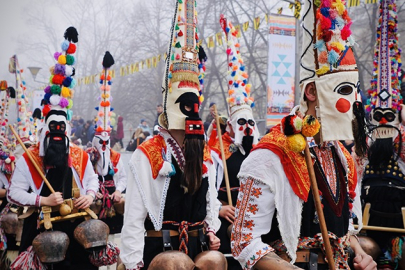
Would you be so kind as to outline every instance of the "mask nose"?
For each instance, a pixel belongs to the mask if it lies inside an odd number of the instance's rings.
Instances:
[[[384,118],[382,118],[379,122],[379,124],[386,124],[389,122]]]

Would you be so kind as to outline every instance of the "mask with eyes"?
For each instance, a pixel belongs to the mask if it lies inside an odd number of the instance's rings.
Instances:
[[[252,111],[250,107],[246,105],[244,106],[239,106],[239,110],[235,110],[235,111],[231,116],[229,121],[231,125],[235,135],[234,139],[234,143],[239,149],[244,156],[246,153],[245,149],[242,146],[242,144],[244,137],[252,137],[252,145],[257,144],[259,136],[259,133],[257,129],[256,123],[253,117]],[[230,132],[229,127],[227,127],[227,131]]]
[[[301,94],[300,109],[303,113],[307,112],[308,108],[304,90],[308,83],[314,82],[316,87],[317,99],[316,115],[321,125],[320,133],[321,137],[321,142],[325,141],[340,140],[353,140],[352,121],[354,119],[353,108],[353,104],[361,99],[358,93],[359,83],[357,66],[352,48],[354,41],[350,31],[351,20],[343,6],[330,6],[328,1],[318,2],[314,0],[305,0],[305,5],[306,9],[303,18],[303,48],[300,65],[301,66],[300,75]]]
[[[110,147],[110,137],[109,133],[104,131],[99,134],[96,134],[93,139],[92,142],[93,147],[99,152],[100,156],[99,160],[97,162],[97,172],[101,175],[105,176],[109,173],[110,155],[111,152]]]

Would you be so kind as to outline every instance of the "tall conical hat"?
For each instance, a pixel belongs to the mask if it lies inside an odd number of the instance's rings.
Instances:
[[[22,141],[25,142],[31,141],[33,144],[34,140],[32,136],[32,128],[33,120],[31,116],[31,112],[29,110],[29,105],[28,98],[26,94],[26,83],[23,77],[23,69],[20,69],[19,62],[16,54],[10,60],[10,65],[9,72],[16,74],[16,96],[17,118],[17,132]]]
[[[228,74],[227,78],[228,84],[228,96],[227,101],[229,109],[230,120],[235,136],[235,144],[239,146],[242,144],[242,138],[247,135],[250,135],[254,137],[253,145],[258,142],[259,133],[253,116],[252,107],[254,107],[254,99],[250,96],[251,88],[251,84],[248,84],[248,80],[249,76],[247,72],[246,67],[242,58],[240,51],[241,46],[238,40],[238,31],[231,22],[227,22],[226,18],[222,14],[221,16],[220,23],[226,35],[227,41]],[[251,134],[246,134],[248,129]]]
[[[374,50],[374,57],[373,62],[374,66],[373,73],[373,77],[371,81],[371,87],[369,91],[370,97],[365,109],[369,112],[377,108],[390,108],[397,113],[400,109],[400,105],[402,101],[399,75],[401,70],[401,50],[398,45],[397,9],[395,0],[380,0],[380,8],[378,24],[376,35],[377,38]]]
[[[76,51],[76,44],[78,41],[78,32],[74,27],[70,27],[65,31],[64,36],[65,40],[61,43],[61,52],[55,52],[54,57],[57,63],[49,69],[51,74],[49,81],[50,85],[44,89],[45,93],[44,99],[47,103],[44,107],[42,111],[44,118],[44,125],[41,132],[39,140],[41,144],[40,155],[44,156],[43,141],[50,131],[48,126],[51,121],[64,122],[66,129],[65,134],[68,138],[70,134],[70,125],[67,124],[67,120],[70,120],[72,116],[72,111],[71,109],[73,105],[73,89],[76,85],[76,81],[73,77],[75,74],[75,70],[73,66],[76,61],[74,55]]]
[[[200,81],[201,77],[199,67],[199,40],[197,26],[197,12],[196,10],[197,0],[176,0],[176,9],[173,20],[170,39],[170,45],[168,55],[166,61],[166,68],[162,87],[164,111],[159,118],[160,125],[168,129],[173,129],[186,130],[185,122],[186,118],[198,118],[199,103],[201,102]],[[185,105],[192,106],[191,112],[185,109]]]
[[[110,70],[109,72],[110,67],[114,64],[114,60],[111,54],[107,51],[104,56],[102,64],[103,68],[102,74],[100,76],[100,82],[101,86],[100,88],[101,92],[99,105],[96,109],[98,110],[98,114],[96,128],[96,133],[101,135],[101,132],[106,132],[110,135],[111,129],[111,120],[110,120],[112,108],[111,107],[111,103],[112,97],[110,91],[111,83],[112,85]]]
[[[305,0],[304,5],[306,8],[303,18],[303,46],[300,64],[301,66],[300,75],[301,91],[301,110],[305,113],[308,109],[304,91],[308,83],[314,82],[317,90],[317,116],[321,124],[321,141],[353,139],[353,135],[351,126],[351,122],[354,118],[352,106],[356,100],[359,86],[358,73],[357,67],[352,47],[354,43],[350,28],[352,23],[345,6],[344,1],[340,0]]]

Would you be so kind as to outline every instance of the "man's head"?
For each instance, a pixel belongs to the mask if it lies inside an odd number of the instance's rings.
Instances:
[[[158,114],[161,114],[163,111],[163,105],[162,104],[158,104],[156,108]]]
[[[141,123],[142,126],[147,126],[147,121],[145,119],[141,119],[140,123]]]

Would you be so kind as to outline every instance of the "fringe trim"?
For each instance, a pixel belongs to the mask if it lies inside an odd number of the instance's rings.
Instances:
[[[183,72],[173,72],[172,75],[173,76],[171,80],[172,83],[184,81],[186,81],[194,83],[198,85],[200,83],[198,78],[198,74],[197,74],[193,72],[187,72],[181,71]]]

